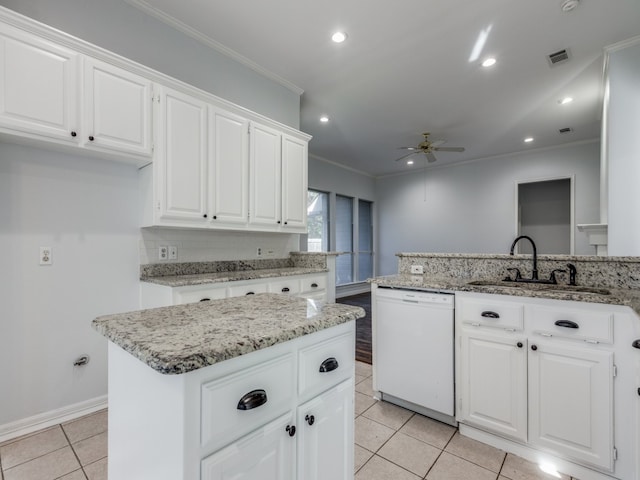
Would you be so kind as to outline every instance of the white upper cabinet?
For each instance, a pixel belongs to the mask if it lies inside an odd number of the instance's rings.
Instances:
[[[77,88],[79,55],[73,51],[4,24],[0,23],[0,126],[4,129],[15,130],[24,134],[30,134],[77,143],[79,126],[78,121]]]
[[[210,106],[209,124],[211,157],[211,162],[209,170],[209,197],[210,201],[209,214],[213,227],[217,224],[232,224],[245,225],[248,220],[248,192],[249,178],[248,174],[249,162],[248,120],[221,109]]]
[[[307,214],[306,209],[307,205],[308,163],[308,143],[287,135],[283,135],[282,140],[282,225],[284,230],[306,230],[307,222]]]
[[[160,218],[189,222],[188,224],[205,224],[207,220],[207,164],[208,160],[207,137],[207,104],[197,99],[169,88],[162,88],[159,106],[160,139],[156,160],[156,177],[158,191],[155,207]]]
[[[84,68],[84,98],[85,126],[82,140],[87,147],[115,150],[150,157],[152,153],[152,83],[147,79],[112,65],[86,57]]]
[[[254,225],[264,225],[272,229],[278,228],[281,223],[281,133],[274,129],[252,122],[251,127],[250,160],[251,177],[250,186],[250,222]]]

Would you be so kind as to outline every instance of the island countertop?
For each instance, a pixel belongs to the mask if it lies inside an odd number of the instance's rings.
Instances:
[[[324,329],[363,317],[365,313],[362,308],[339,304],[322,302],[278,294],[261,294],[144,310],[98,317],[92,323],[93,328],[117,345],[155,370],[163,374],[182,374]]]

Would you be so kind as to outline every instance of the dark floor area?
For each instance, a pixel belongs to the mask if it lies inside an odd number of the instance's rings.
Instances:
[[[371,317],[371,294],[369,292],[336,299],[336,302],[365,308],[366,316],[356,321],[356,360],[370,364],[372,364],[372,340]]]

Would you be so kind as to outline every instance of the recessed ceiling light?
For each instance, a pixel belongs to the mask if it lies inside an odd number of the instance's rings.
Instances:
[[[487,58],[482,62],[482,66],[486,68],[486,67],[490,67],[496,64],[496,59],[494,58]]]
[[[572,102],[573,100],[573,98],[571,97],[565,97],[558,101],[559,104],[564,105]]]
[[[532,137],[526,137],[524,140],[525,143],[529,143],[533,142],[534,138]]]
[[[340,32],[340,31],[334,33],[331,38],[333,42],[337,43],[341,43],[345,41],[347,38],[347,34],[344,32]]]
[[[414,163],[414,161],[412,160],[407,160],[407,165],[413,165]]]
[[[323,123],[328,123],[329,121],[329,117],[325,115],[324,115],[320,117],[320,122]]]

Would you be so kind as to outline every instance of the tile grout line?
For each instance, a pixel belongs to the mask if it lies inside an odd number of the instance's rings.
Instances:
[[[60,427],[69,445],[74,456],[78,462],[78,464],[83,475],[84,475],[85,479],[87,478],[84,468],[81,461],[78,456],[62,424],[60,424]]]

